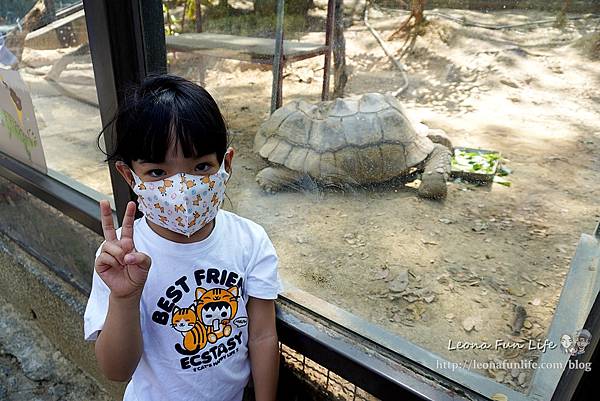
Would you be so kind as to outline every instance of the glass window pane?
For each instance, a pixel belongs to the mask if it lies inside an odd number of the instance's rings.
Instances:
[[[35,257],[43,261],[47,266],[80,291],[87,293],[91,290],[92,275],[95,256],[95,252],[103,240],[101,236],[83,226],[61,212],[4,178],[0,176],[0,233],[5,234]]]
[[[204,85],[216,98],[231,129],[232,146],[237,150],[225,207],[265,226],[281,258],[280,271],[292,297],[297,288],[354,315],[386,333],[385,344],[404,354],[405,340],[446,360],[462,364],[462,369],[441,365],[433,368],[483,392],[495,387],[467,376],[472,372],[502,385],[503,393],[527,395],[537,370],[527,363],[540,361],[545,354],[563,352],[557,334],[549,331],[581,233],[592,233],[600,213],[595,203],[599,122],[598,101],[598,5],[588,0],[576,4],[537,2],[471,2],[462,9],[456,2],[424,1],[401,2],[371,1],[365,22],[363,4],[344,8],[345,57],[347,81],[343,98],[318,107],[323,79],[323,55],[286,63],[283,72],[283,108],[269,117],[272,80],[271,64],[239,59],[235,41],[274,36],[276,2],[214,1],[202,5],[201,33],[190,1],[164,1],[169,71]],[[328,1],[286,1],[285,39],[295,43],[324,43]],[[592,279],[589,295],[579,294],[576,301],[588,306],[598,288]],[[187,34],[196,47],[172,45]],[[208,40],[217,33],[219,42]]]
[[[41,146],[49,174],[95,197],[112,196],[107,164],[103,162],[104,156],[98,148],[96,140],[102,128],[99,111],[93,70],[89,49],[84,11],[80,2],[70,0],[49,2],[50,8],[43,7],[44,2],[9,2],[0,8],[0,19],[3,24],[4,38],[0,61],[5,67],[12,66],[19,74],[31,96],[41,140]]]

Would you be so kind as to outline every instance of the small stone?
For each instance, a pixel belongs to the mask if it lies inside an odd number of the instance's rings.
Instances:
[[[407,302],[412,303],[420,299],[420,297],[414,294],[406,294],[401,297],[407,301]]]
[[[508,79],[500,79],[500,82],[503,84],[513,88],[519,88],[519,85],[513,81]]]
[[[541,300],[538,298],[536,298],[531,301],[531,304],[535,306],[539,306],[541,304]]]
[[[406,269],[402,269],[396,278],[390,282],[388,287],[390,291],[395,292],[401,292],[405,290],[408,286],[408,270]]]
[[[430,303],[434,301],[435,297],[435,295],[429,295],[422,298],[424,299],[426,303]]]
[[[521,372],[518,376],[517,380],[519,384],[519,385],[523,385],[525,382],[526,378],[526,374],[525,372]]]
[[[373,279],[376,280],[384,280],[389,277],[390,270],[386,267],[384,267],[378,272],[374,275]]]
[[[497,371],[496,379],[498,382],[502,382],[505,379],[506,375],[506,371],[502,370],[498,372]]]
[[[468,332],[472,331],[475,327],[476,323],[476,318],[472,317],[468,317],[464,319],[462,323],[463,329]]]

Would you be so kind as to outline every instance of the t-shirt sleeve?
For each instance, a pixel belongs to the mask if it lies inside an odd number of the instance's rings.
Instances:
[[[246,276],[246,291],[247,295],[257,298],[264,299],[276,299],[283,289],[278,271],[278,257],[274,247],[266,232],[261,227],[259,231],[259,238],[255,247],[253,256],[249,264]]]
[[[93,273],[92,288],[87,304],[84,316],[84,337],[86,341],[93,341],[97,339],[99,333],[103,327],[108,310],[110,290],[94,269]],[[102,244],[101,244],[96,253],[96,259],[99,255],[101,250]]]

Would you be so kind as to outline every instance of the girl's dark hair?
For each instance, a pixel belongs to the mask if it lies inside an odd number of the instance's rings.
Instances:
[[[121,160],[131,166],[131,160],[142,160],[154,163],[164,162],[167,151],[173,140],[175,145],[180,144],[185,157],[198,157],[209,154],[216,153],[221,164],[228,145],[227,128],[222,115],[215,101],[205,89],[183,78],[171,75],[155,75],[147,78],[138,86],[131,89],[113,119],[103,130],[98,137],[98,147],[102,134],[109,129],[113,130],[113,152],[105,153],[107,157],[105,161]]]

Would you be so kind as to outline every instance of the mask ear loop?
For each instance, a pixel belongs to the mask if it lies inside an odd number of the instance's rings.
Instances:
[[[139,179],[133,170],[133,169],[128,166],[128,168],[131,173],[134,178],[131,182],[131,185],[132,189],[135,188],[135,177],[137,177]],[[140,180],[141,182],[141,179]]]
[[[223,169],[227,174],[227,178],[224,184],[225,185],[227,184],[231,177],[232,173],[230,173],[226,170],[225,165],[226,157],[230,152],[231,151],[227,150],[224,155],[222,165]]]

